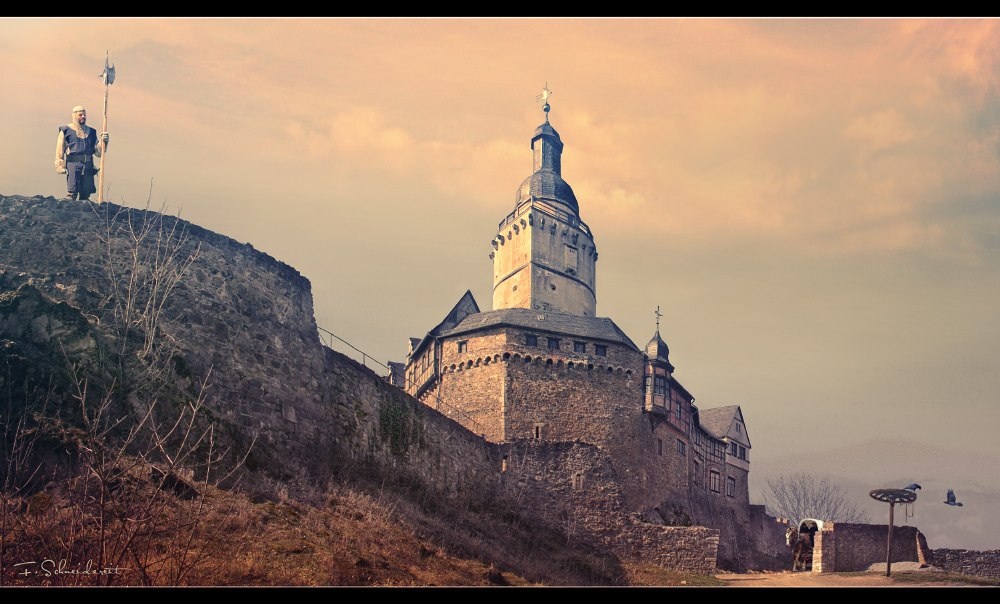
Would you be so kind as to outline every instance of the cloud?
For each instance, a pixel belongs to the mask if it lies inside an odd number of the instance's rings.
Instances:
[[[360,182],[385,174],[414,189],[432,190],[443,205],[457,198],[483,209],[507,206],[517,185],[530,171],[529,135],[542,116],[532,98],[546,77],[554,90],[552,120],[566,143],[564,175],[577,192],[584,217],[597,229],[622,229],[639,235],[679,237],[710,246],[719,237],[776,244],[807,253],[893,253],[951,246],[966,240],[969,221],[942,220],[935,210],[968,195],[996,196],[1000,177],[999,23],[991,20],[486,20],[126,20],[79,27],[71,20],[4,22],[5,41],[0,56],[20,82],[37,70],[35,94],[5,101],[15,108],[54,102],[65,88],[96,90],[100,49],[61,60],[67,49],[85,48],[95,36],[116,47],[120,78],[112,97],[113,126],[151,135],[157,141],[145,161],[159,163],[189,156],[238,164],[264,157],[285,165],[302,164]],[[330,185],[316,173],[295,185],[326,191]]]
[[[915,135],[912,128],[898,112],[892,109],[887,109],[875,113],[859,116],[852,120],[843,133],[846,138],[860,140],[867,155],[873,152],[892,148],[912,140]]]

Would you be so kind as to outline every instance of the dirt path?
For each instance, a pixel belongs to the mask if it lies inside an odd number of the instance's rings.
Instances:
[[[847,586],[887,586],[893,584],[893,580],[883,575],[872,574],[860,575],[840,575],[833,573],[816,574],[809,572],[777,572],[775,573],[741,574],[718,574],[717,578],[734,587],[773,587],[777,586],[790,587]]]
[[[950,586],[973,585],[968,578],[951,575],[935,569],[900,569],[900,574],[906,576],[902,578],[898,577],[895,563],[893,569],[893,577],[885,577],[883,564],[881,571],[873,567],[876,572],[869,572],[864,574],[856,573],[771,572],[748,574],[719,574],[715,577],[725,582],[728,586],[739,587],[855,587],[888,586],[904,587],[925,585]]]

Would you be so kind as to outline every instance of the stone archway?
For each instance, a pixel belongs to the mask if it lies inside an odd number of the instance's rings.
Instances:
[[[812,571],[814,567],[814,556],[818,551],[816,547],[816,534],[823,530],[824,521],[818,519],[808,518],[800,520],[794,528],[789,527],[788,541],[792,548],[793,559],[792,564],[792,571]]]

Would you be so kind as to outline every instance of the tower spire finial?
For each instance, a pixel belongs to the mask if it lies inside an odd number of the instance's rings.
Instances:
[[[660,321],[660,319],[663,315],[660,312],[660,306],[658,305],[654,314],[656,318],[656,332],[658,333]]]
[[[552,94],[552,90],[548,89],[547,80],[542,91],[536,98],[537,101],[543,101],[543,110],[545,114],[545,120],[547,124],[549,120],[548,115],[550,110],[550,106],[548,102],[548,97]]]

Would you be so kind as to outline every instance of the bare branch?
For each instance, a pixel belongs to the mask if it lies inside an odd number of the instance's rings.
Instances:
[[[809,474],[797,473],[786,476],[782,475],[768,480],[764,493],[764,499],[768,512],[774,516],[785,517],[797,522],[807,518],[852,523],[868,523],[868,514],[858,507],[847,495],[843,487],[826,477],[819,478]]]

